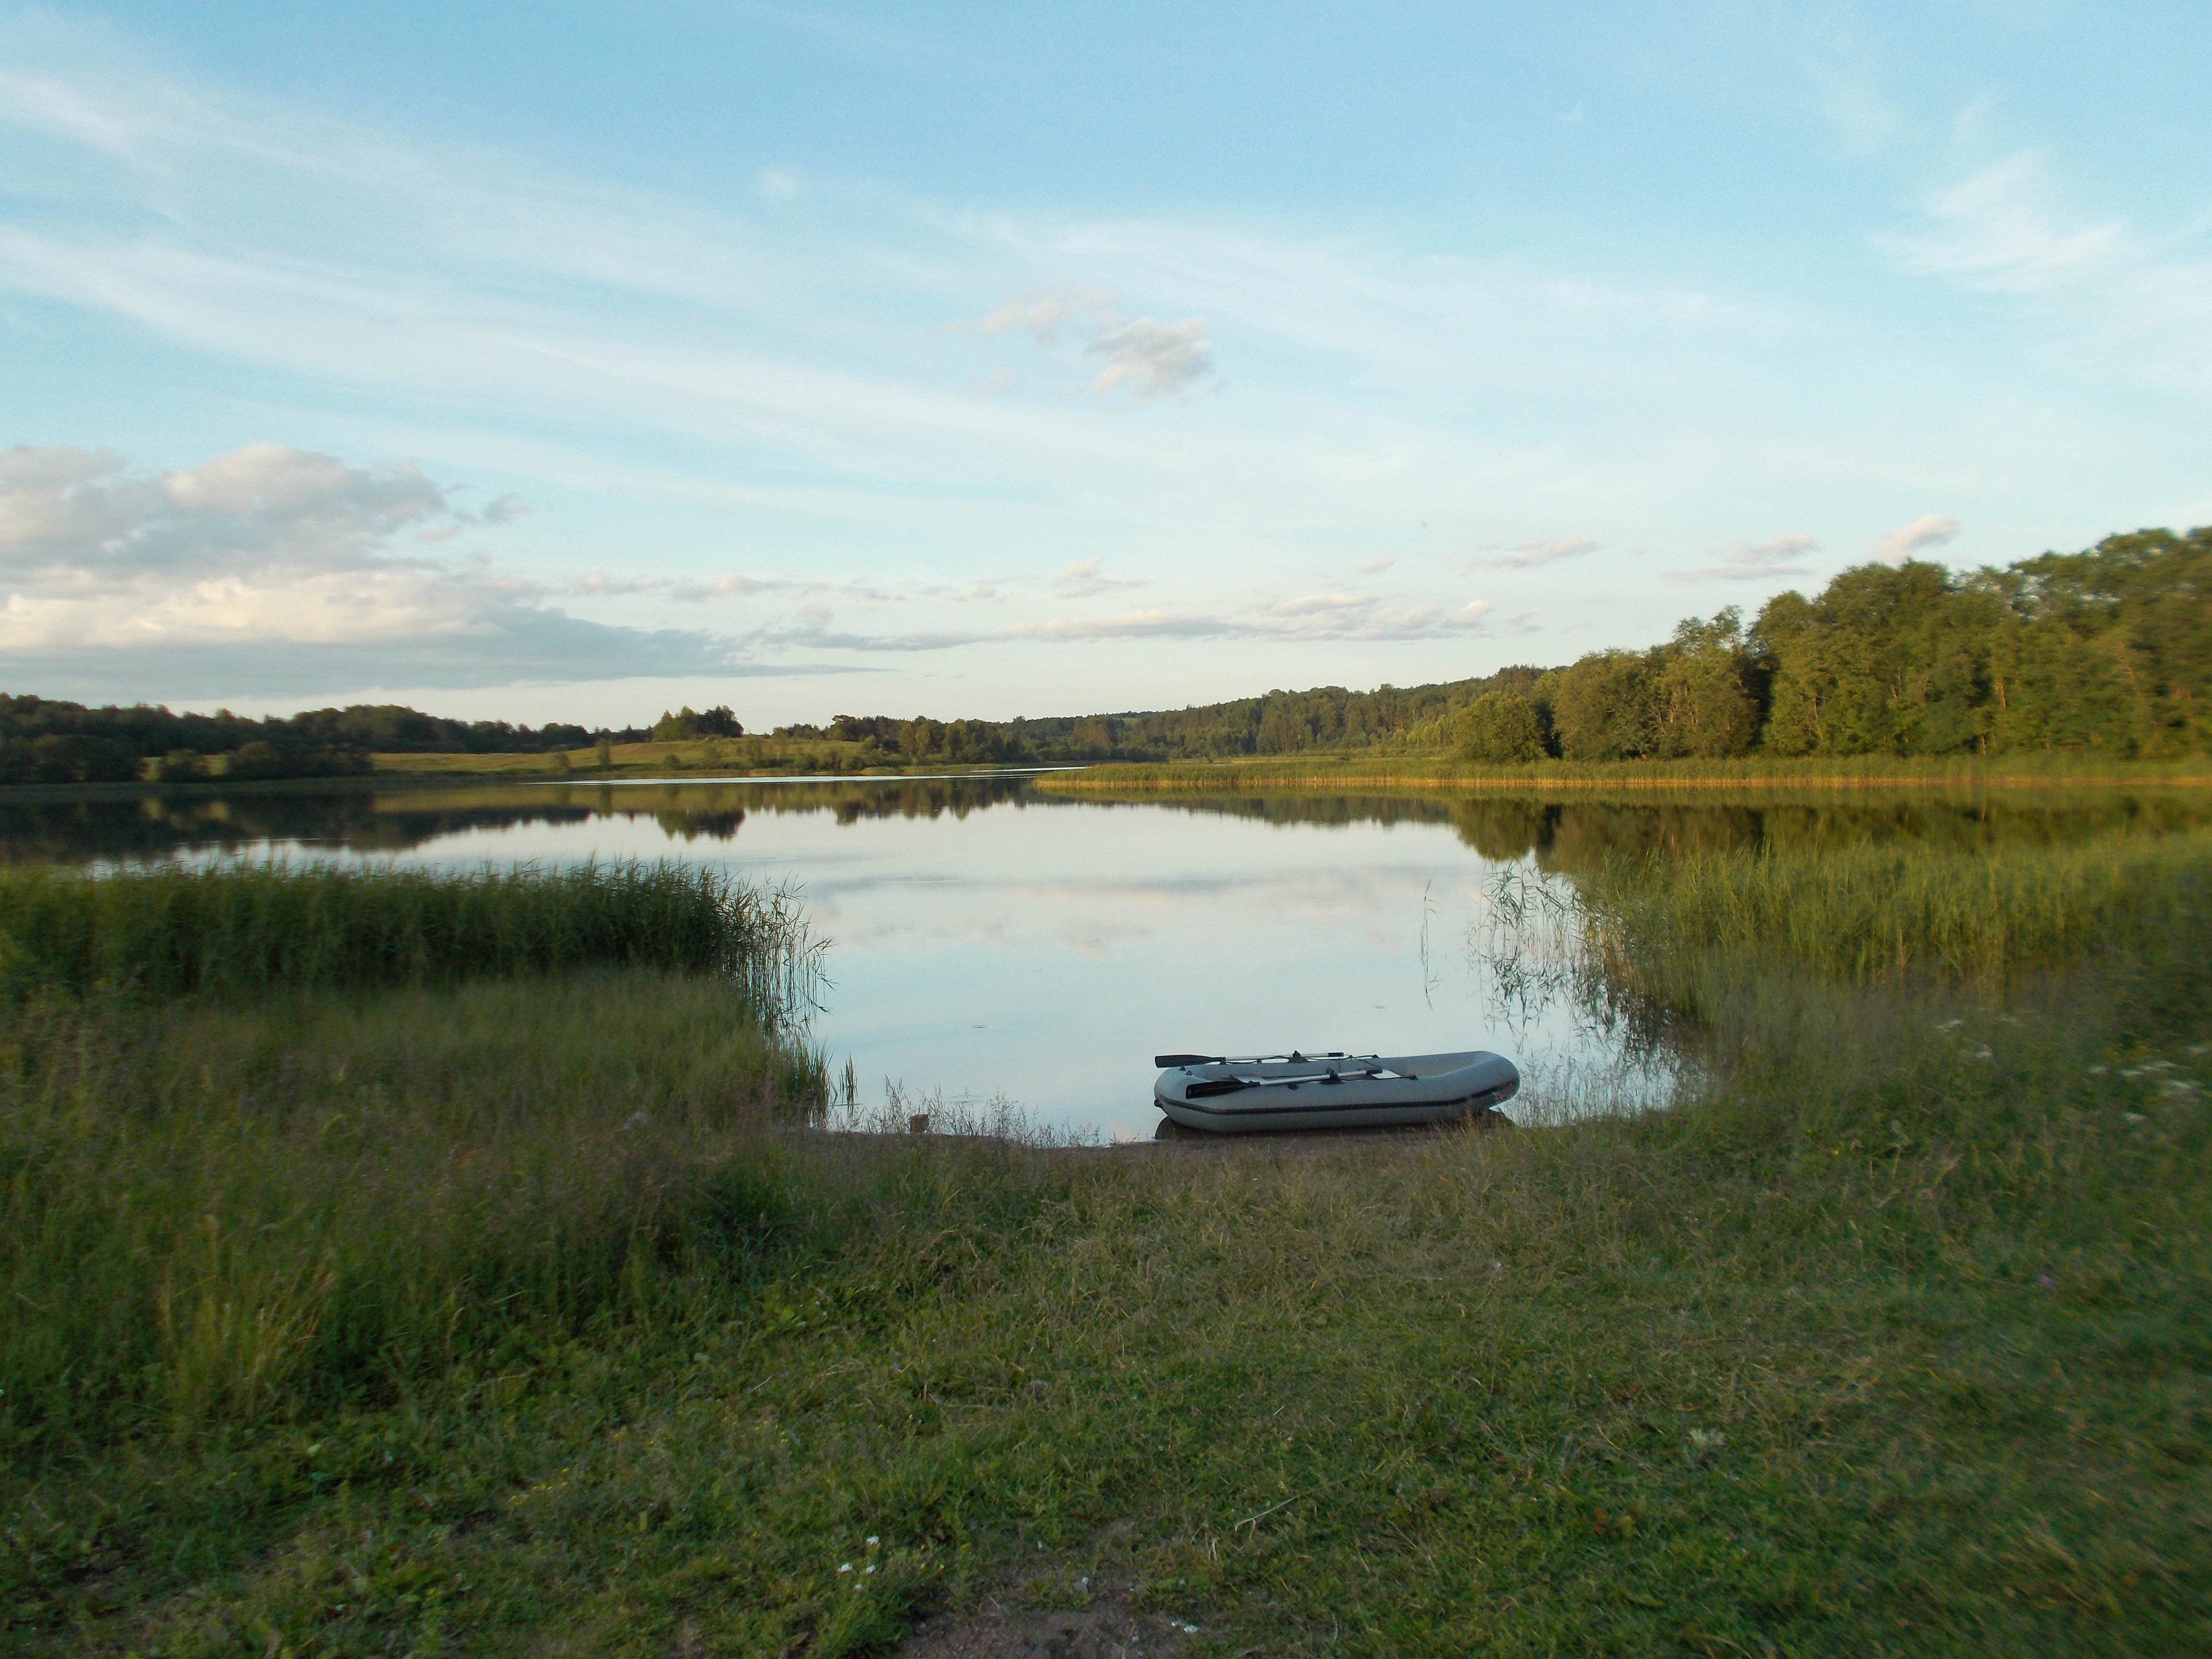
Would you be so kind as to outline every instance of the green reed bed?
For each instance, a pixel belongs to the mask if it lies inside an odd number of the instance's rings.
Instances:
[[[161,998],[198,992],[252,995],[283,989],[348,990],[612,965],[719,976],[738,986],[769,1019],[787,1018],[810,1004],[821,954],[789,894],[749,885],[707,866],[665,861],[447,871],[280,863],[130,868],[99,876],[33,866],[0,869],[0,988],[19,997],[37,991],[123,990]]]
[[[2067,847],[2012,847],[1996,853],[1898,842],[1817,852],[1700,851],[1605,861],[1577,881],[1594,938],[1620,974],[1649,976],[1655,965],[1701,951],[1784,963],[1847,983],[1865,984],[1923,972],[1997,986],[2023,972],[2051,969],[2175,925],[2212,872],[2212,830],[2194,829],[2167,836],[2116,836]]]

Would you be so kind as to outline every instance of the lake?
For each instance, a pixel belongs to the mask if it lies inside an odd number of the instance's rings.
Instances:
[[[852,1062],[862,1106],[987,1111],[1000,1102],[1055,1133],[1104,1139],[1152,1135],[1152,1054],[1340,1049],[1390,1054],[1489,1047],[1515,1060],[1528,1082],[1512,1115],[1525,1118],[1666,1100],[1677,1062],[1584,1005],[1546,973],[1556,940],[1501,924],[1500,892],[1565,893],[1575,869],[1612,853],[1778,845],[1816,848],[1899,837],[1969,848],[2009,841],[2059,842],[2194,819],[2195,804],[2172,795],[1923,794],[1682,800],[1319,793],[1115,800],[1048,792],[1028,773],[952,777],[386,787],[0,802],[0,857],[96,865],[167,859],[322,858],[440,866],[671,858],[713,863],[750,879],[793,885],[830,946],[824,1006],[812,1029],[836,1069]]]

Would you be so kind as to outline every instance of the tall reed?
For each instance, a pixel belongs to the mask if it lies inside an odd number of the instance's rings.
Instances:
[[[787,890],[749,885],[707,866],[665,861],[447,871],[275,863],[139,868],[95,876],[33,866],[0,869],[0,994],[15,1000],[40,991],[122,990],[154,997],[317,988],[348,990],[615,964],[715,976],[734,981],[771,1024],[801,1017],[811,1005],[823,951]]]
[[[2103,945],[2119,945],[2172,926],[2212,872],[2212,830],[2158,836],[2116,836],[2079,845],[1968,850],[1904,842],[1808,853],[1715,851],[1606,860],[1576,878],[1591,943],[1616,970],[1646,978],[1668,960],[1698,952],[1786,965],[1855,985],[1898,981],[1921,973],[1996,986],[2021,973],[2057,968]]]

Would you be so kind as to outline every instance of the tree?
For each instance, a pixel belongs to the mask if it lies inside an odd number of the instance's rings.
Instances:
[[[1642,653],[1615,650],[1588,654],[1565,670],[1549,687],[1553,725],[1563,758],[1574,761],[1607,761],[1644,757],[1654,751],[1658,722],[1653,674]]]
[[[1489,692],[1475,699],[1458,717],[1455,732],[1460,752],[1470,760],[1493,764],[1528,763],[1543,757],[1547,750],[1545,723],[1535,704],[1522,692],[1508,690]]]
[[[1678,625],[1672,643],[1651,653],[1656,670],[1657,752],[1663,757],[1713,758],[1744,754],[1754,744],[1759,734],[1760,712],[1749,685],[1751,666],[1744,647],[1740,611],[1729,606],[1708,622],[1692,617]]]

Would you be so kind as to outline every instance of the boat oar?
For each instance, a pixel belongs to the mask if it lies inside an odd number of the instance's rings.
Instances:
[[[1349,1055],[1341,1050],[1311,1055],[1303,1054],[1294,1050],[1288,1055],[1227,1057],[1194,1054],[1174,1054],[1154,1055],[1153,1065],[1162,1070],[1208,1064],[1251,1064],[1280,1061],[1294,1063],[1370,1057]]]
[[[1364,1079],[1392,1078],[1419,1080],[1411,1074],[1394,1073],[1383,1068],[1350,1072],[1331,1071],[1285,1078],[1208,1079],[1191,1084],[1184,1090],[1185,1097],[1192,1099],[1257,1088],[1295,1086],[1308,1083],[1328,1085]]]

